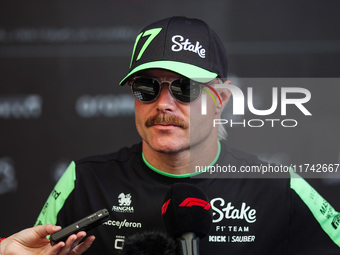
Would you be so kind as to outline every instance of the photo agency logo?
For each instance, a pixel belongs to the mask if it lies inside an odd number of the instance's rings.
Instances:
[[[219,125],[227,125],[231,127],[262,127],[267,126],[274,127],[278,126],[287,127],[295,127],[299,124],[297,119],[288,117],[290,111],[298,112],[304,116],[312,116],[306,105],[311,99],[311,92],[307,89],[303,87],[281,87],[265,86],[265,88],[261,88],[250,86],[245,88],[230,84],[220,83],[216,83],[213,87],[209,85],[205,85],[201,90],[207,93],[202,93],[201,108],[201,115],[207,115],[207,101],[209,97],[214,101],[215,105],[222,104],[222,101],[220,95],[217,91],[220,89],[226,89],[230,91],[232,102],[231,106],[229,101],[226,107],[231,107],[232,107],[232,115],[239,117],[236,119],[228,119],[224,118],[214,119],[212,124],[214,128]],[[256,89],[259,94],[264,89],[265,91],[264,96],[260,97],[255,95]],[[256,117],[249,119],[245,118],[247,112]],[[259,107],[256,105],[261,105],[265,100],[267,105]],[[215,99],[216,96],[218,100]]]

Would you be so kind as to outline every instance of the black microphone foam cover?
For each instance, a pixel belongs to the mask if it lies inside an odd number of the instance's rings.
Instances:
[[[212,210],[210,205],[208,196],[199,188],[191,184],[181,183],[177,183],[172,186],[165,196],[164,203],[162,209],[163,220],[167,230],[170,235],[176,238],[185,233],[194,232],[198,237],[202,238],[208,234],[212,223]]]
[[[175,255],[177,246],[174,240],[170,237],[164,233],[153,231],[149,231],[145,232],[137,233],[131,236],[127,237],[124,244],[123,249],[119,254],[122,255]]]

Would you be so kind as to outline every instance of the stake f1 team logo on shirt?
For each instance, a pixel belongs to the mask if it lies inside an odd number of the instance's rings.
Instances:
[[[134,209],[133,206],[130,206],[132,202],[132,198],[131,194],[127,194],[121,193],[118,196],[118,205],[119,206],[115,205],[112,207],[112,211],[114,211],[120,213],[134,213]]]
[[[214,225],[208,240],[213,243],[251,243],[255,242],[256,237],[251,225],[256,222],[256,209],[252,208],[245,202],[243,202],[237,207],[231,202],[227,202],[222,198],[215,198],[210,201],[213,212],[213,221]],[[230,220],[233,220],[233,223],[227,224],[224,224]],[[220,223],[221,225],[217,224]]]

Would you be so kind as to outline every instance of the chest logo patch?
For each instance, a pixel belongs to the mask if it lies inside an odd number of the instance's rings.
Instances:
[[[121,193],[118,196],[118,205],[113,205],[112,210],[118,213],[134,213],[134,209],[132,205],[131,207],[132,199],[132,198],[131,194],[127,194]]]

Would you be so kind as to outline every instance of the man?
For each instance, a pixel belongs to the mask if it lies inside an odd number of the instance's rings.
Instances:
[[[210,199],[213,215],[213,224],[208,236],[200,241],[200,254],[339,254],[340,233],[337,227],[338,213],[325,201],[303,180],[298,178],[264,179],[238,178],[234,179],[215,173],[211,179],[209,173],[192,173],[190,167],[197,166],[231,165],[237,167],[248,165],[261,164],[257,158],[227,146],[226,141],[218,141],[218,130],[212,126],[212,120],[219,117],[230,96],[228,89],[214,89],[214,83],[230,84],[227,78],[227,64],[226,53],[222,43],[213,30],[202,21],[183,17],[172,17],[154,23],[143,29],[136,39],[130,66],[130,71],[122,81],[121,85],[128,83],[135,97],[135,117],[137,129],[142,139],[141,143],[108,155],[90,157],[71,164],[52,192],[38,218],[37,224],[57,224],[64,227],[99,209],[106,208],[110,209],[110,219],[91,232],[97,239],[84,254],[119,254],[126,238],[138,232],[151,231],[165,231],[161,216],[164,195],[174,183],[184,182],[196,185],[205,191]],[[207,115],[201,115],[202,91],[206,91],[221,100],[217,105],[211,100],[206,100]],[[319,204],[323,204],[327,208],[320,213]],[[77,248],[78,239],[72,244]],[[73,254],[82,254],[73,250]]]

